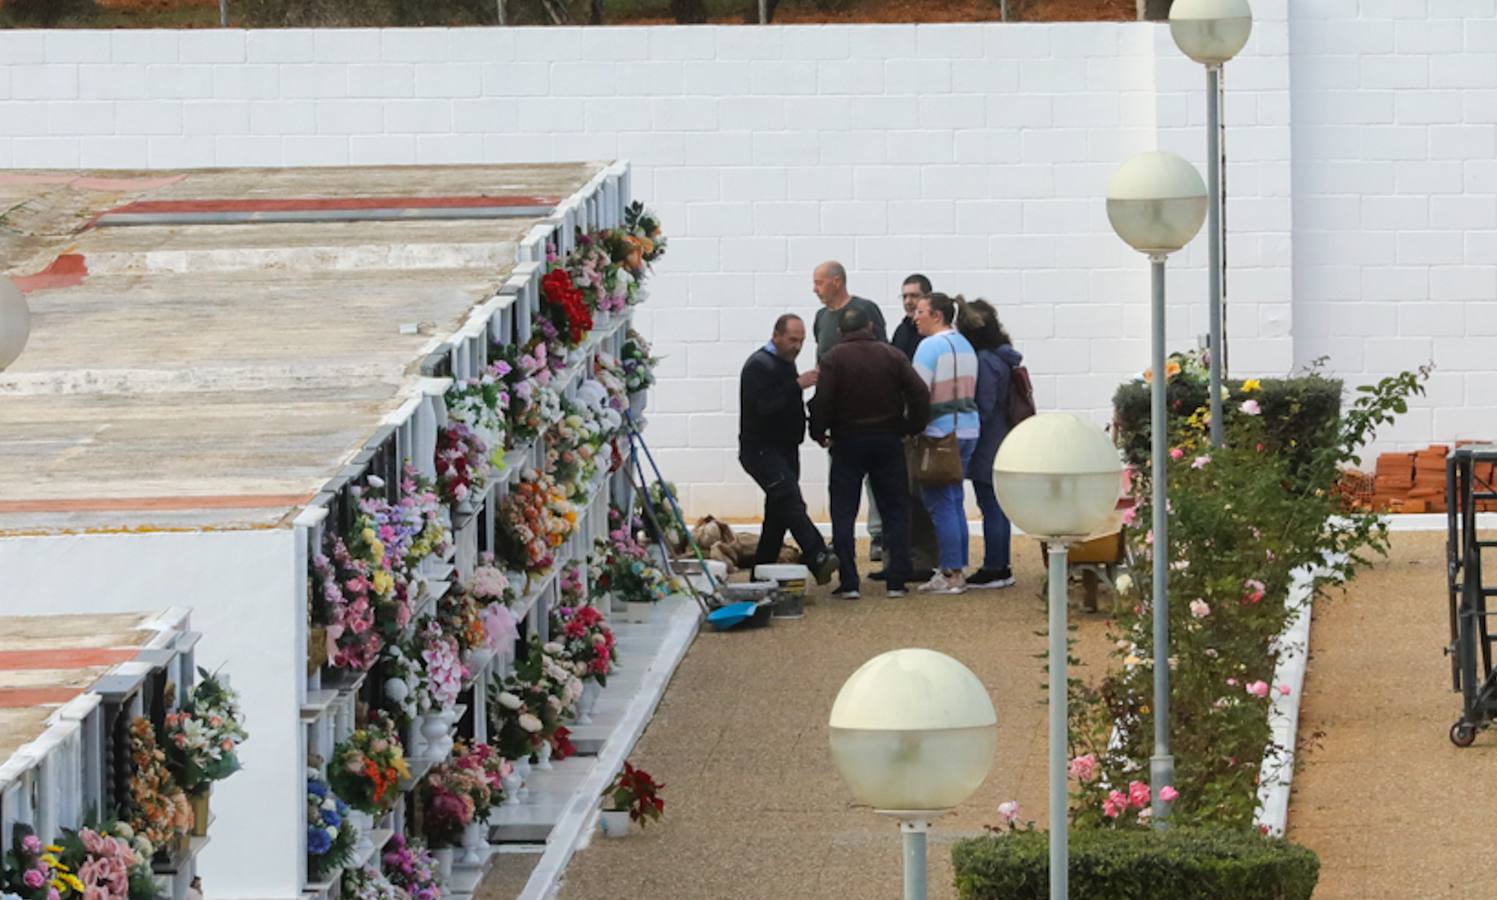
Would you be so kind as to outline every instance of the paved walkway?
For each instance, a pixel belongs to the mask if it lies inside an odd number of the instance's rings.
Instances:
[[[1448,730],[1462,709],[1459,695],[1451,691],[1449,660],[1441,652],[1448,639],[1444,533],[1395,534],[1391,559],[1359,578],[1345,594],[1317,605],[1311,636],[1311,656],[1300,723],[1302,758],[1289,811],[1290,837],[1317,850],[1323,865],[1317,900],[1393,898],[1488,898],[1497,896],[1497,880],[1489,869],[1497,814],[1497,732],[1483,732],[1472,747],[1461,751],[1448,742]]]
[[[1000,712],[999,763],[983,788],[954,815],[938,822],[931,837],[930,881],[932,898],[952,897],[949,844],[995,820],[997,803],[1018,797],[1026,813],[1041,819],[1046,787],[1042,659],[1044,614],[1039,592],[1043,579],[1037,549],[1028,541],[1016,541],[1019,586],[1002,591],[973,592],[959,597],[887,599],[875,582],[867,581],[864,600],[849,602],[821,598],[800,621],[780,621],[768,629],[739,633],[703,633],[688,654],[632,759],[666,782],[666,820],[622,840],[597,839],[573,859],[560,897],[570,900],[618,897],[729,898],[893,897],[902,890],[898,828],[864,808],[854,807],[831,762],[826,722],[832,702],[843,681],[868,657],[910,644],[940,650],[962,660],[990,685]]]

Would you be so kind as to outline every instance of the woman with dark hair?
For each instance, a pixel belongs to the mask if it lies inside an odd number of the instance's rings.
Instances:
[[[1010,552],[1011,526],[996,497],[993,485],[993,467],[998,448],[1011,426],[1008,416],[1008,401],[1012,368],[1022,363],[1022,355],[1012,346],[1013,342],[999,320],[995,308],[985,300],[979,299],[966,304],[967,316],[959,321],[960,330],[976,351],[978,361],[976,401],[980,423],[979,437],[966,471],[983,517],[984,559],[981,568],[965,580],[970,588],[1004,588],[1014,584]]]
[[[978,444],[980,425],[975,396],[978,362],[972,345],[958,332],[956,325],[966,314],[963,299],[935,292],[919,299],[912,318],[922,338],[914,356],[914,367],[931,392],[931,418],[923,434],[936,439],[955,434],[964,472]],[[938,567],[931,579],[917,589],[925,593],[958,594],[967,590],[963,571],[968,563],[969,545],[962,480],[954,483],[922,487],[922,495],[936,532],[939,555]]]

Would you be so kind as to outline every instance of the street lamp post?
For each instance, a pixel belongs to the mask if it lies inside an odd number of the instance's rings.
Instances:
[[[1067,760],[1069,747],[1067,680],[1067,564],[1069,543],[1098,531],[1118,502],[1121,471],[1117,450],[1102,430],[1073,415],[1060,413],[1034,415],[1017,426],[1003,439],[994,464],[994,487],[1003,508],[1017,527],[1049,545],[1049,758],[1050,890],[1051,900],[1064,900],[1068,895],[1068,859]]]
[[[1167,444],[1165,348],[1165,259],[1194,238],[1204,220],[1207,202],[1205,185],[1196,169],[1178,155],[1153,150],[1133,156],[1113,176],[1108,185],[1107,210],[1110,223],[1118,235],[1133,248],[1148,255],[1151,264],[1152,304],[1151,458],[1153,575],[1151,605],[1154,622],[1154,752],[1151,758],[1152,810],[1155,828],[1163,828],[1170,809],[1160,796],[1163,787],[1174,784],[1174,763],[1169,747],[1168,581]]]
[[[11,280],[0,277],[0,372],[4,371],[19,357],[27,342],[30,331],[30,312],[23,295]]]
[[[1179,50],[1207,68],[1207,157],[1208,225],[1210,438],[1213,446],[1221,447],[1224,439],[1224,423],[1221,392],[1225,357],[1222,298],[1223,278],[1222,262],[1225,238],[1222,222],[1221,176],[1220,73],[1222,66],[1241,50],[1252,32],[1252,15],[1248,0],[1175,0],[1169,15],[1171,33]]]
[[[930,821],[963,802],[987,778],[997,747],[997,716],[985,686],[964,664],[942,653],[924,649],[907,648],[888,652],[869,660],[847,679],[836,697],[830,716],[830,747],[836,767],[858,801],[900,822],[904,848],[904,900],[926,900],[926,835]]]

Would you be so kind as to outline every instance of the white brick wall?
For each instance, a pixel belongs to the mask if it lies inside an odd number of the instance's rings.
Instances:
[[[942,290],[994,299],[1033,367],[1041,405],[1104,417],[1113,388],[1147,363],[1146,265],[1111,234],[1102,201],[1108,177],[1128,154],[1162,145],[1204,167],[1204,72],[1177,53],[1164,25],[1125,22],[998,25],[156,32],[0,32],[0,165],[171,168],[203,166],[470,163],[630,157],[636,194],[660,209],[673,240],[643,319],[666,355],[650,436],[696,511],[751,515],[758,497],[734,460],[737,367],[782,311],[814,312],[810,268],[832,256],[849,265],[852,290],[881,302],[891,325],[898,320],[897,285],[909,271],[925,271]],[[1228,334],[1233,375],[1280,373],[1323,354],[1353,382],[1436,357],[1442,380],[1390,442],[1497,435],[1497,405],[1464,409],[1469,385],[1495,367],[1473,339],[1497,333],[1497,54],[1494,0],[1301,2],[1256,0],[1253,41],[1227,68]],[[1206,328],[1204,246],[1199,240],[1170,263],[1170,344],[1188,348]],[[806,450],[807,500],[823,510],[824,454]]]
[[[1374,450],[1421,446],[1432,441],[1497,437],[1497,407],[1482,399],[1497,366],[1488,342],[1497,322],[1497,177],[1497,55],[1493,55],[1497,4],[1490,0],[1404,4],[1364,1],[1344,4],[1296,3],[1291,6],[1294,242],[1293,343],[1296,364],[1329,355],[1332,370],[1353,386],[1432,360],[1438,368],[1428,393]]]

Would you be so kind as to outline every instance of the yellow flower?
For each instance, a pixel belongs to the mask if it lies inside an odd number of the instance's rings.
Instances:
[[[388,572],[383,571],[376,572],[372,579],[372,583],[377,593],[382,595],[387,594],[393,589],[393,578]]]
[[[362,539],[367,543],[371,545],[377,543],[376,532],[371,528],[365,528],[361,534]]]
[[[1249,393],[1261,390],[1261,383],[1259,379],[1248,379],[1244,381],[1241,389],[1243,393]]]
[[[1140,662],[1140,658],[1135,655],[1130,655],[1124,658],[1125,665],[1131,666],[1136,665]]]
[[[1150,713],[1150,707],[1146,705],[1140,706],[1140,714],[1146,715]]]
[[[371,551],[375,562],[379,563],[383,561],[385,554],[385,550],[384,545],[377,539],[370,542]]]

